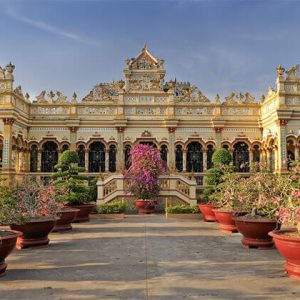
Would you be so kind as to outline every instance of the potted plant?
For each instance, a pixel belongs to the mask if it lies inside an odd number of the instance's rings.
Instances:
[[[55,166],[55,168],[58,171],[51,176],[55,180],[54,183],[55,186],[64,188],[65,193],[58,198],[64,203],[65,203],[65,207],[60,214],[63,219],[66,215],[70,216],[72,213],[73,217],[73,222],[85,222],[89,221],[89,216],[91,212],[95,207],[95,203],[89,203],[93,200],[90,193],[86,183],[89,177],[78,173],[86,171],[83,167],[78,167],[79,159],[78,155],[76,151],[67,150],[62,153],[60,163]],[[69,217],[65,219],[69,227],[71,226],[69,222],[72,218]]]
[[[284,197],[281,203],[281,206],[278,213],[278,216],[281,223],[290,227],[285,229],[277,230],[269,232],[269,234],[274,240],[276,247],[281,254],[286,259],[285,268],[287,273],[290,278],[300,279],[300,193],[299,182],[300,184],[299,175],[299,165],[296,169],[298,174],[294,174],[290,177],[292,181],[292,185],[291,192]]]
[[[243,192],[245,188],[247,179],[241,178],[238,174],[230,172],[223,171],[222,182],[218,185],[215,192],[210,197],[213,201],[217,208],[213,209],[213,211],[217,220],[220,224],[220,231],[225,232],[236,232],[238,231],[233,218],[234,216],[246,214],[248,212],[241,211],[246,207],[241,208],[241,199],[245,200]]]
[[[203,216],[204,221],[211,222],[217,221],[215,215],[213,211],[216,207],[215,203],[213,201],[210,197],[215,191],[218,184],[222,182],[222,176],[224,173],[224,166],[228,166],[227,168],[228,172],[230,169],[229,165],[232,160],[230,153],[226,149],[222,148],[215,151],[212,157],[212,160],[214,167],[208,170],[205,179],[205,183],[207,187],[205,188],[199,198],[199,208]]]
[[[242,216],[238,216],[234,218],[237,227],[239,231],[243,236],[242,243],[245,247],[251,248],[268,249],[273,247],[274,245],[273,239],[267,233],[280,227],[280,223],[278,221],[278,213],[282,204],[282,200],[290,191],[290,179],[288,176],[270,173],[265,170],[261,170],[260,172],[253,173],[247,180],[247,186],[246,191],[248,199],[247,207],[252,207],[252,212]]]
[[[200,218],[199,209],[197,205],[193,205],[181,204],[179,205],[175,205],[167,206],[165,209],[166,214],[166,218],[170,218],[189,219],[198,219]]]
[[[124,214],[126,209],[126,205],[124,203],[120,201],[115,201],[117,202],[105,203],[97,205],[97,217],[99,217],[101,219],[120,219],[124,218],[125,215]]]
[[[13,188],[12,195],[15,200],[14,205],[10,207],[14,213],[10,221],[10,226],[12,230],[22,231],[23,235],[18,237],[17,244],[18,249],[35,246],[47,245],[49,242],[48,234],[52,231],[56,221],[58,212],[63,205],[57,200],[57,190],[52,186],[44,186],[32,179],[28,179],[18,186]]]
[[[23,217],[17,213],[16,217],[14,208],[16,204],[15,200],[12,195],[12,192],[10,188],[6,186],[0,185],[0,224],[7,225],[11,224],[12,220],[16,220],[18,217],[20,222],[22,221]],[[4,229],[6,230],[0,230],[0,276],[4,274],[6,270],[7,266],[5,259],[12,251],[15,247],[18,237],[22,235],[22,233],[18,231],[10,230]]]
[[[160,152],[155,148],[150,145],[139,144],[132,149],[130,153],[130,165],[129,169],[125,171],[124,177],[127,182],[127,187],[126,191],[135,197],[135,201],[139,214],[146,214],[153,213],[157,203],[156,198],[157,200],[160,191],[159,176],[167,172],[167,168],[165,162],[161,159]]]

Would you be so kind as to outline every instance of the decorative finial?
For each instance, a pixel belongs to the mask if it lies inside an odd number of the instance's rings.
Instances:
[[[280,79],[283,75],[285,71],[286,70],[282,67],[281,63],[276,69],[277,75]]]
[[[147,50],[148,50],[147,45],[145,42],[143,49],[142,47],[142,50],[143,52]]]
[[[220,97],[218,93],[215,97],[215,102],[216,104],[220,104]]]
[[[15,68],[15,66],[10,62],[6,67],[7,72],[11,74],[12,74]]]
[[[77,95],[75,91],[72,96],[72,103],[77,103]]]
[[[261,102],[262,104],[265,100],[265,95],[263,93],[260,97]]]
[[[25,99],[28,101],[30,97],[30,96],[27,92],[25,95]]]

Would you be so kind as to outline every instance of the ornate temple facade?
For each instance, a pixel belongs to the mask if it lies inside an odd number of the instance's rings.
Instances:
[[[34,99],[23,93],[21,86],[14,85],[14,67],[11,63],[4,68],[0,68],[0,156],[2,163],[2,173],[12,180],[21,178],[26,175],[46,176],[51,173],[62,152],[68,149],[76,150],[80,158],[80,165],[85,167],[89,175],[107,177],[112,174],[120,174],[124,168],[128,168],[128,156],[131,148],[138,143],[149,143],[158,148],[162,157],[168,164],[172,174],[180,174],[189,178],[196,178],[197,184],[202,185],[206,170],[212,166],[211,159],[214,150],[220,147],[227,148],[233,156],[233,160],[238,172],[248,172],[251,164],[257,161],[264,161],[275,172],[286,172],[290,160],[298,160],[300,145],[300,81],[298,65],[286,70],[280,65],[277,69],[276,89],[269,87],[266,95],[257,100],[248,92],[233,92],[223,100],[217,94],[214,100],[209,99],[195,86],[188,82],[164,81],[166,72],[163,59],[155,58],[145,46],[139,55],[125,61],[124,80],[107,83],[99,83],[82,99],[78,99],[75,92],[70,100],[61,92],[43,91]]]

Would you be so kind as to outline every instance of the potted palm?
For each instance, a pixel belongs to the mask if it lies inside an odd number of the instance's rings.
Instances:
[[[278,215],[280,222],[284,225],[288,226],[290,228],[280,229],[268,233],[274,240],[276,247],[281,254],[286,259],[285,268],[287,273],[290,278],[300,279],[300,191],[299,186],[300,182],[299,173],[299,166],[294,169],[298,173],[291,175],[292,184],[289,195],[288,193],[283,198],[281,202],[281,206],[279,210]]]
[[[65,228],[65,230],[72,229],[70,222],[85,222],[89,221],[89,216],[91,212],[95,207],[95,204],[89,202],[93,201],[86,183],[88,179],[88,177],[79,173],[86,170],[82,167],[78,167],[79,159],[77,152],[75,151],[65,150],[61,156],[60,163],[54,167],[58,171],[51,176],[54,180],[54,185],[64,189],[65,193],[59,196],[60,201],[66,204],[60,213],[61,217],[60,226]]]
[[[58,201],[57,197],[58,191],[52,186],[44,186],[32,179],[27,179],[20,185],[13,188],[12,195],[14,199],[14,204],[11,208],[14,218],[11,218],[10,223],[11,229],[19,231],[23,233],[23,235],[18,237],[17,244],[17,248],[20,249],[35,246],[47,245],[49,241],[48,235],[52,230],[57,219],[57,214],[63,204]]]
[[[22,222],[23,218],[21,215],[17,214],[14,209],[16,202],[12,195],[12,191],[9,187],[0,185],[0,190],[0,224],[7,225],[11,224],[12,220],[16,220],[18,217],[20,222]],[[5,259],[12,251],[15,247],[18,237],[22,235],[22,233],[18,231],[10,230],[6,229],[4,230],[0,230],[0,276],[4,274],[6,270],[7,266]]]
[[[216,217],[213,209],[215,209],[216,205],[211,197],[215,193],[217,185],[221,183],[223,174],[227,171],[229,172],[232,169],[229,166],[232,160],[230,153],[225,149],[222,148],[215,151],[212,157],[212,160],[214,167],[208,170],[205,179],[205,183],[206,187],[203,191],[199,198],[199,209],[203,215],[203,219],[208,222],[212,222],[216,221]]]
[[[132,149],[130,153],[130,165],[129,169],[125,171],[124,177],[127,182],[127,187],[126,191],[135,197],[135,201],[139,214],[149,214],[154,212],[160,189],[159,176],[167,172],[167,168],[164,161],[161,159],[160,152],[155,148],[150,145],[139,144]]]

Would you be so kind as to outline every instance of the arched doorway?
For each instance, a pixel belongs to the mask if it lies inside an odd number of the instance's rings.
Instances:
[[[202,172],[203,170],[203,156],[202,145],[198,142],[192,142],[188,144],[187,149],[187,165],[186,163],[187,168],[187,172]]]
[[[249,149],[248,145],[244,142],[238,142],[234,144],[233,149],[234,149],[233,154],[233,163],[235,167],[236,172],[249,172]]]
[[[99,142],[93,142],[89,147],[89,169],[88,167],[89,172],[96,173],[101,172],[105,172],[105,146],[103,143]]]
[[[30,148],[30,172],[37,172],[38,162],[38,146],[36,145],[32,145]]]
[[[54,172],[54,167],[58,162],[58,146],[55,142],[51,141],[47,141],[49,142],[45,142],[42,146],[41,165],[41,172]]]

